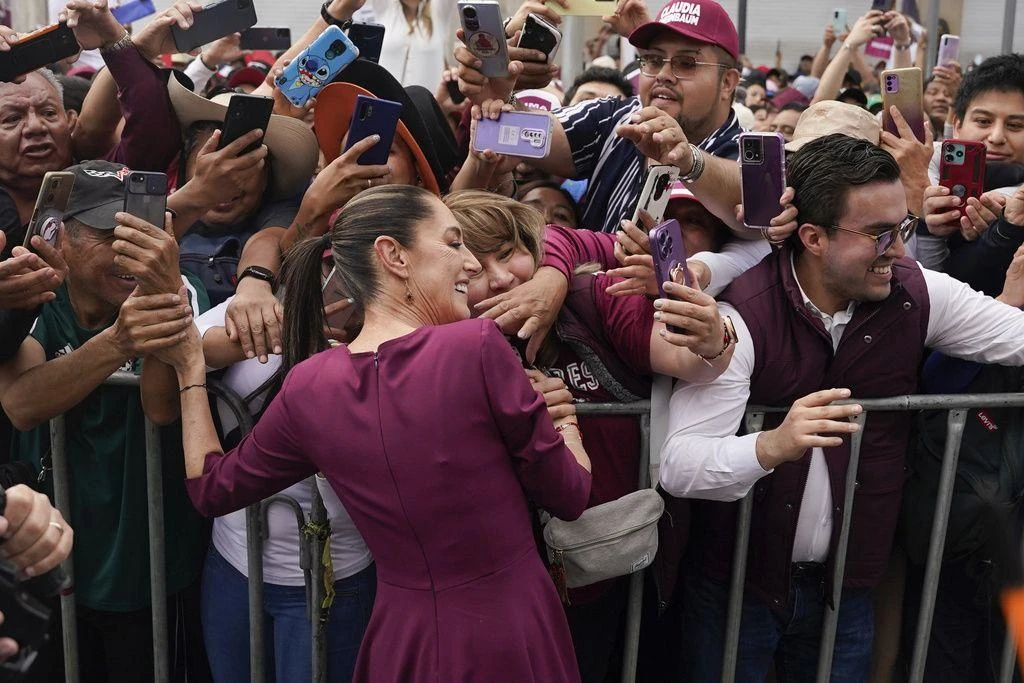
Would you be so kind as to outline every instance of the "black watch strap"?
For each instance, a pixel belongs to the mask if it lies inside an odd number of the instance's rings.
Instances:
[[[330,0],[326,0],[321,7],[321,16],[325,23],[329,25],[334,25],[344,30],[348,29],[353,22],[350,20],[338,20],[329,13],[328,8],[330,4]]]
[[[258,266],[248,266],[238,275],[238,282],[247,277],[251,277],[269,283],[273,289],[276,287],[276,277],[274,273],[268,269]]]

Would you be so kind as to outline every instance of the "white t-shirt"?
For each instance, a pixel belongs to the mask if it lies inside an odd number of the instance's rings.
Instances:
[[[457,41],[455,33],[458,23],[458,14],[455,0],[430,0],[429,16],[432,22],[432,31],[429,36],[419,21],[411,33],[400,0],[370,0],[358,16],[360,21],[372,21],[386,26],[379,63],[397,79],[403,86],[418,85],[425,87],[432,93],[437,89],[447,62],[453,61],[452,54]]]
[[[264,541],[263,566],[264,582],[277,585],[296,586],[304,584],[304,576],[299,564],[299,528],[293,506],[281,502],[276,502],[267,508],[266,514],[269,534]],[[369,566],[372,560],[369,550],[344,507],[331,487],[324,481],[318,486],[331,526],[330,544],[335,581],[351,576]],[[248,577],[246,514],[244,509],[214,519],[212,541],[218,552],[238,571]],[[265,365],[252,358],[232,365],[225,372],[224,383],[244,399],[270,378],[281,364],[281,355],[270,355]],[[316,478],[312,477],[287,488],[279,494],[294,499],[308,519],[312,506],[312,487]],[[201,337],[211,328],[224,326],[227,306],[233,297],[201,315],[196,322]],[[218,411],[223,431],[228,433],[239,427],[235,416],[219,401]],[[263,406],[265,395],[261,394],[247,401],[250,412],[256,414]]]

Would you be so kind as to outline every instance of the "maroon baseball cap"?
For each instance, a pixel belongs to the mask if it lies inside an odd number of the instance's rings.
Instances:
[[[663,7],[655,20],[641,25],[630,34],[628,41],[636,47],[645,48],[661,32],[669,30],[687,38],[721,47],[735,59],[739,58],[739,41],[736,27],[724,8],[713,0],[672,0]]]

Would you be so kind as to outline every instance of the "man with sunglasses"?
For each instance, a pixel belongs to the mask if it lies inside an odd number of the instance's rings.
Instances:
[[[546,158],[531,161],[532,165],[556,176],[589,180],[580,227],[607,232],[620,230],[620,221],[633,215],[648,162],[677,165],[694,194],[718,217],[738,230],[741,238],[754,239],[758,233],[740,228],[733,209],[740,202],[739,175],[734,162],[738,155],[737,138],[741,130],[732,108],[733,94],[740,78],[738,32],[724,8],[713,0],[673,1],[666,4],[652,22],[644,12],[633,12],[628,22],[620,17],[614,25],[640,52],[641,75],[637,96],[624,101],[613,98],[592,100],[554,111],[552,149]],[[474,103],[484,104],[485,115],[497,116],[497,107],[510,96],[523,64],[510,62],[509,79],[486,79],[479,71],[479,60],[461,45],[454,54],[460,63],[460,87]]]
[[[1024,364],[1024,312],[983,295],[945,274],[925,270],[906,256],[905,243],[918,221],[909,214],[896,160],[886,151],[869,142],[836,133],[808,142],[788,160],[799,227],[780,248],[734,281],[720,296],[722,316],[731,316],[738,340],[729,368],[711,384],[677,384],[671,400],[668,435],[661,454],[661,485],[672,495],[696,499],[689,547],[694,560],[685,583],[683,655],[689,681],[720,681],[731,563],[739,499],[750,494],[754,505],[735,680],[761,680],[777,661],[785,680],[815,677],[823,616],[831,593],[832,561],[841,525],[851,435],[860,427],[847,419],[862,413],[860,405],[836,405],[841,398],[867,399],[917,393],[920,366],[925,346],[956,357],[1010,365]],[[912,419],[910,412],[873,412],[865,422],[830,681],[866,681],[872,653],[873,621],[870,590],[879,583],[889,560],[904,478],[904,463]],[[762,432],[737,437],[747,405],[791,406],[787,414],[767,414]]]

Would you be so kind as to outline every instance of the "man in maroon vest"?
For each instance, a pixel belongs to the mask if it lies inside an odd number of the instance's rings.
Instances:
[[[890,154],[869,142],[835,133],[807,144],[789,160],[789,184],[795,188],[799,228],[785,245],[735,281],[720,295],[722,314],[731,316],[739,341],[729,368],[714,383],[677,386],[671,400],[668,437],[662,451],[661,484],[672,495],[697,499],[691,542],[693,572],[686,584],[684,654],[689,677],[696,681],[720,681],[730,566],[739,497],[755,496],[736,680],[761,680],[776,660],[786,680],[814,680],[832,554],[841,524],[850,434],[858,428],[846,418],[861,412],[859,405],[831,405],[845,397],[870,398],[916,393],[921,356],[926,345],[952,356],[1013,365],[1024,364],[1024,314],[940,273],[924,270],[905,256],[904,242],[918,221],[909,215],[897,164]],[[900,501],[910,422],[909,412],[871,413],[864,432],[831,681],[866,681],[871,657],[873,622],[869,591],[879,582],[888,561]],[[792,406],[788,413],[767,421],[763,432],[735,437],[748,404]]]

